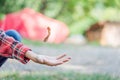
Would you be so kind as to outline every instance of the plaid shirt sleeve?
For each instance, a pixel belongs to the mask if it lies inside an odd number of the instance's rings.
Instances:
[[[29,60],[26,56],[25,58],[25,53],[29,50],[31,50],[25,46],[21,43],[15,40],[14,38],[7,36],[3,30],[0,30],[0,55],[5,57],[17,59],[18,60],[24,64],[26,64],[30,59]]]

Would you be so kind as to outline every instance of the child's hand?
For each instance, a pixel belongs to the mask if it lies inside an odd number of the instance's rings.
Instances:
[[[42,55],[38,55],[32,51],[27,51],[25,55],[26,57],[37,63],[46,65],[51,66],[55,66],[60,65],[64,63],[69,61],[71,59],[69,56],[68,58],[66,54],[63,54],[57,57],[53,57]]]
[[[55,66],[60,65],[64,63],[69,61],[71,58],[70,57],[66,57],[66,54],[63,54],[57,57],[53,57],[41,55],[38,55],[37,59],[37,63],[44,64],[50,66]]]

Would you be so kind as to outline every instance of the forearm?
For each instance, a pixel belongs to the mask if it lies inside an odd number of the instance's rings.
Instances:
[[[32,51],[30,51],[28,50],[25,55],[26,57],[33,61],[37,63],[43,64],[44,61],[43,56],[44,55],[39,55]],[[41,56],[41,57],[40,58],[40,56]]]

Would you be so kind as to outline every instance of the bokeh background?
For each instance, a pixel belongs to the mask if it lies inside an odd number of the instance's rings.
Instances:
[[[0,25],[4,30],[13,29],[17,30],[23,37],[23,43],[29,47],[34,51],[39,54],[54,56],[58,55],[62,53],[66,53],[73,58],[72,59],[71,61],[63,65],[61,65],[57,67],[52,67],[36,64],[31,61],[25,65],[15,60],[10,59],[1,67],[0,72],[1,72],[0,79],[3,80],[59,80],[120,80],[119,74],[120,74],[119,66],[120,66],[120,30],[120,0],[0,0]],[[51,29],[51,35],[47,42],[43,42],[43,40],[47,34],[45,28],[49,26]],[[38,33],[42,34],[44,34],[39,36]],[[35,24],[35,23],[40,25],[32,25]],[[25,32],[24,29],[28,29]]]

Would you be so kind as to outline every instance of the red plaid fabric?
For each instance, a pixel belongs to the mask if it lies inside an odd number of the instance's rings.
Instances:
[[[7,36],[3,30],[0,30],[0,55],[6,57],[16,59],[23,63],[24,64],[26,64],[29,60],[26,56],[25,58],[25,53],[29,50],[31,50],[25,46],[21,43],[15,40],[14,38]]]

